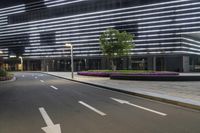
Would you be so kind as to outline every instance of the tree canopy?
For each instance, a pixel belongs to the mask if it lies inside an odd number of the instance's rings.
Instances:
[[[112,65],[114,65],[113,60],[115,57],[119,57],[124,56],[129,54],[131,50],[134,46],[133,40],[134,36],[131,34],[125,31],[121,32],[120,31],[116,29],[110,28],[111,29],[107,29],[104,33],[101,34],[99,41],[100,39],[100,46],[102,51],[104,55],[108,56],[111,60]]]

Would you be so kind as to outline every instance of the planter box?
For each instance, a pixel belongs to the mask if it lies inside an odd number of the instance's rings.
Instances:
[[[187,76],[171,75],[111,75],[110,77],[111,79],[120,80],[133,80],[148,81],[200,81],[200,76]]]
[[[103,77],[110,77],[110,73],[102,72],[79,72],[76,74],[86,76],[90,76]]]

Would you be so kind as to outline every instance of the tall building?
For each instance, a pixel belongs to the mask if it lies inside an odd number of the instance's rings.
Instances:
[[[194,71],[200,71],[200,7],[200,2],[196,0],[112,0],[24,0],[22,3],[15,5],[0,8],[0,50],[4,52],[0,55],[3,59],[5,67],[10,70],[17,70],[20,62],[18,58],[20,55],[24,60],[24,69],[29,70],[70,71],[70,52],[69,48],[65,47],[65,43],[71,43],[74,47],[75,70],[100,69],[108,69],[109,63],[100,50],[99,37],[107,28],[114,28],[123,31],[127,31],[135,36],[135,48],[131,50],[130,57],[123,57],[117,60],[118,69],[142,69],[168,71],[181,71],[185,72]],[[16,58],[9,58],[16,55]]]

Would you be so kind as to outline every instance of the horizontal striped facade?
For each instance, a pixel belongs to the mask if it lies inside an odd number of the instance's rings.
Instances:
[[[99,38],[102,32],[109,28],[113,28],[127,31],[135,36],[135,47],[131,52],[132,55],[144,55],[149,54],[153,55],[160,54],[164,54],[168,55],[173,54],[192,54],[199,55],[200,51],[200,41],[196,38],[186,35],[189,34],[200,33],[200,2],[191,0],[177,0],[137,6],[132,5],[124,7],[108,9],[105,10],[74,14],[38,20],[34,20],[34,13],[30,13],[33,12],[38,13],[53,8],[69,6],[74,6],[76,9],[76,4],[80,4],[86,1],[89,2],[93,0],[75,0],[71,1],[63,0],[45,0],[42,4],[39,2],[31,3],[27,5],[24,4],[0,9],[0,50],[3,51],[2,57],[7,58],[12,54],[20,54],[25,58],[63,57],[68,56],[70,53],[69,49],[65,47],[65,43],[71,43],[74,47],[74,53],[76,57],[87,56],[101,56],[102,54],[100,49]],[[31,18],[33,20],[14,23],[12,17],[19,14],[26,14],[27,11],[33,16],[26,16]]]

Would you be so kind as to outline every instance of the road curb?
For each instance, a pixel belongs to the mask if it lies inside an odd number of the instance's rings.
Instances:
[[[42,74],[46,74],[56,77],[63,79],[69,80],[71,81],[80,83],[89,85],[102,88],[105,89],[118,92],[127,94],[137,96],[144,98],[145,98],[158,101],[172,104],[188,108],[198,110],[200,111],[200,106],[188,103],[177,101],[169,99],[158,97],[144,94],[133,92],[128,91],[124,90],[122,90],[115,88],[104,86],[95,84],[82,81],[72,79],[68,78],[66,78],[54,75],[52,74],[44,73]]]

